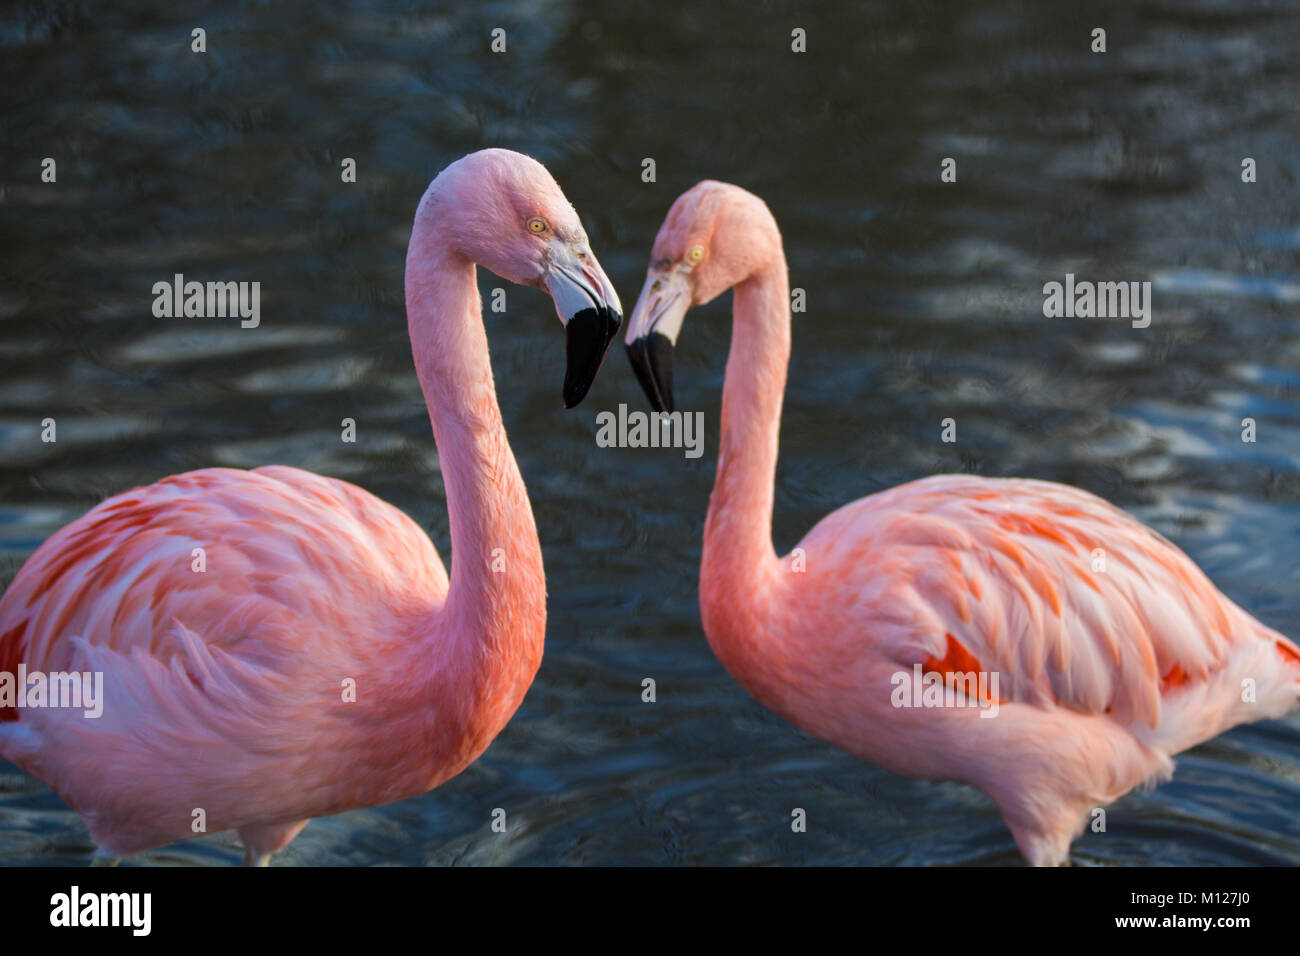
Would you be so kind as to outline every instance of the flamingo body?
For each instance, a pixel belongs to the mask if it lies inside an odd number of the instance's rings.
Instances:
[[[807,732],[901,775],[969,782],[994,797],[1030,862],[1060,863],[1091,812],[1137,786],[1170,777],[1173,754],[1241,723],[1281,716],[1300,704],[1300,652],[1283,636],[1259,623],[1218,591],[1194,563],[1170,542],[1096,496],[1053,482],[942,475],[914,481],[846,505],[823,519],[750,593],[736,593],[725,568],[701,576],[701,614],[710,645],[729,672],[761,703]],[[998,707],[897,707],[893,689],[919,665],[924,674],[997,674]],[[1253,687],[1243,700],[1243,680]]]
[[[410,674],[436,672],[449,647],[429,647],[415,640],[437,615],[448,593],[448,577],[428,536],[403,512],[350,484],[284,466],[252,470],[212,469],[178,475],[110,498],[48,539],[25,565],[0,602],[0,670],[102,672],[105,713],[95,720],[67,708],[0,711],[11,737],[4,755],[44,780],[84,817],[98,845],[121,856],[192,835],[193,811],[201,807],[211,830],[239,829],[269,822],[287,823],[421,794],[473,761],[507,721],[539,666],[544,616],[533,610],[527,654],[512,660],[490,707],[464,711],[446,697],[429,699],[413,740],[399,731],[411,718]],[[355,703],[344,699],[347,679],[358,682]],[[195,571],[194,548],[203,548],[203,570]],[[399,740],[404,756],[388,752]],[[162,787],[158,768],[169,768]]]

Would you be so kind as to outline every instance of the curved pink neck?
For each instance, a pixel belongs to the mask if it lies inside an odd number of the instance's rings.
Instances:
[[[535,521],[520,472],[507,440],[497,400],[473,263],[443,243],[435,219],[417,217],[406,260],[406,305],[414,362],[430,416],[446,493],[451,539],[450,583],[446,602],[437,615],[436,653],[442,662],[458,652],[455,678],[474,685],[457,688],[464,700],[485,693],[499,698],[506,720],[522,697],[540,661],[545,621],[545,586],[541,551]],[[505,682],[488,685],[489,678]]]
[[[790,316],[788,276],[783,256],[777,256],[774,262],[734,288],[732,339],[724,381],[719,462],[706,523],[701,572],[701,590],[706,632],[714,639],[709,604],[717,601],[735,609],[738,595],[758,596],[766,592],[766,584],[778,565],[771,537],[775,477],[782,405],[790,350]],[[744,621],[725,628],[734,633],[748,629]]]

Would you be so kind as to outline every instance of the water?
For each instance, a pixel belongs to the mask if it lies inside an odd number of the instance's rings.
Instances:
[[[1294,4],[1159,0],[1075,9],[1002,0],[958,7],[907,0],[793,15],[776,3],[615,12],[592,0],[511,4],[227,4],[196,19],[134,3],[33,5],[0,13],[0,584],[46,536],[109,494],[189,468],[285,463],[348,479],[407,510],[448,554],[446,507],[404,331],[401,271],[413,208],[429,179],[450,160],[483,145],[507,145],[545,160],[580,211],[598,255],[631,307],[654,235],[673,197],[702,177],[735,181],[765,197],[783,228],[794,284],[807,290],[808,313],[797,317],[778,477],[775,541],[784,552],[825,512],[862,495],[940,470],[1031,476],[1073,483],[1110,498],[1177,542],[1240,604],[1283,632],[1300,632],[1300,339],[1298,335],[1300,14]],[[677,404],[706,412],[706,454],[596,448],[595,412],[645,402],[619,351],[578,411],[558,407],[564,350],[550,304],[538,292],[510,289],[510,314],[486,317],[503,413],[537,513],[551,596],[546,658],[521,711],[481,760],[426,797],[313,822],[279,860],[292,863],[1013,863],[1019,858],[991,803],[970,788],[898,779],[802,735],[752,702],[710,655],[695,600],[701,531],[714,468],[730,296],[691,314],[677,354]],[[1232,731],[1182,757],[1173,783],[1116,804],[1106,832],[1076,842],[1077,863],[1300,863],[1300,719]],[[0,863],[81,864],[91,847],[81,822],[41,783],[0,764]],[[1156,316],[1146,331],[1125,323],[1043,318],[1041,285],[1065,276],[1153,281]],[[263,324],[152,318],[150,287],[173,275],[261,281]],[[138,856],[141,863],[228,863],[239,859],[232,837],[215,836]],[[1107,26],[1109,53],[1088,52],[1089,32]],[[958,158],[958,183],[938,183],[943,156]],[[489,831],[493,807],[508,809],[509,836]],[[508,54],[487,52],[494,26],[507,29]],[[43,156],[57,158],[58,185],[39,182]],[[957,445],[938,441],[943,417],[959,421]],[[357,158],[358,183],[340,184],[341,158]],[[357,444],[337,440],[342,417],[358,420]],[[192,27],[207,29],[207,54],[188,52]],[[792,27],[808,30],[808,54],[790,53]],[[58,444],[39,442],[42,418],[58,420]],[[1242,157],[1257,159],[1259,182],[1240,182]],[[789,832],[794,806],[807,809],[808,833]],[[658,703],[641,703],[642,678],[657,679]],[[640,181],[642,158],[656,159],[657,183]],[[1257,420],[1258,442],[1240,441],[1244,417]]]

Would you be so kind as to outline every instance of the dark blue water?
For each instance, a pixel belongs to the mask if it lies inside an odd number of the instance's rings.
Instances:
[[[107,495],[189,468],[287,463],[357,482],[412,514],[449,553],[444,498],[405,335],[401,271],[413,208],[429,179],[450,160],[483,145],[511,146],[546,161],[584,218],[595,250],[631,307],[657,226],[676,194],[703,177],[731,180],[765,197],[783,228],[794,284],[807,290],[808,312],[797,317],[778,480],[775,543],[785,551],[827,511],[862,495],[940,470],[1068,481],[1116,501],[1183,547],[1234,600],[1280,631],[1300,633],[1300,201],[1300,15],[1294,3],[1190,2],[1056,4],[890,2],[794,13],[777,3],[612,9],[602,2],[224,4],[195,19],[162,4],[31,4],[0,15],[0,585],[45,537]],[[696,579],[729,328],[729,296],[691,315],[677,353],[678,405],[706,412],[706,455],[596,447],[596,412],[644,400],[618,352],[578,411],[558,408],[564,346],[549,303],[539,293],[511,290],[510,312],[486,318],[502,408],[538,517],[551,595],[546,660],[519,714],[479,762],[424,798],[312,822],[280,863],[1013,863],[1019,858],[990,801],[966,787],[901,780],[804,736],[751,701],[713,659],[698,622]],[[1300,863],[1300,719],[1241,728],[1182,756],[1173,782],[1113,806],[1106,831],[1075,843],[1076,863]],[[79,864],[91,848],[82,824],[42,783],[0,764],[0,863]],[[153,318],[151,285],[175,274],[262,282],[262,324]],[[1043,318],[1041,285],[1065,276],[1154,283],[1152,324]],[[138,856],[143,863],[230,863],[240,858],[232,837],[215,836]],[[337,440],[342,417],[358,420],[357,444]],[[1108,29],[1108,53],[1089,52],[1092,27]],[[957,183],[939,183],[939,161],[957,158]],[[959,442],[941,443],[939,421],[957,419]],[[807,809],[808,833],[791,833],[791,808]],[[507,30],[507,53],[488,52],[492,28]],[[357,159],[358,182],[340,183],[342,158]],[[58,420],[57,444],[39,441],[43,418]],[[490,831],[494,807],[508,810],[509,833]],[[57,184],[39,181],[45,156],[57,158]],[[202,26],[209,52],[190,53],[190,30]],[[807,30],[808,53],[790,52],[792,28]],[[1241,183],[1241,159],[1256,159],[1258,182]],[[658,702],[641,702],[643,678],[657,680]],[[1257,421],[1257,442],[1241,442],[1241,419]],[[657,182],[641,182],[644,158],[656,160]]]

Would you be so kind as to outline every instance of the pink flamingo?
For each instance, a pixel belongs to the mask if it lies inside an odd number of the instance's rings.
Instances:
[[[1106,502],[1079,489],[1042,481],[945,475],[914,481],[844,506],[819,522],[788,557],[776,556],[771,535],[779,425],[790,346],[790,304],[786,261],[777,224],[762,200],[735,186],[706,180],[679,197],[656,238],[645,287],[628,324],[626,341],[634,369],[655,410],[672,411],[671,354],[687,310],[734,287],[733,333],[723,392],[719,461],[705,528],[700,577],[701,619],[711,647],[728,672],[762,704],[816,737],[901,775],[968,782],[994,799],[1028,863],[1061,864],[1091,812],[1145,782],[1169,778],[1173,755],[1240,723],[1282,716],[1300,703],[1300,650],[1234,604],[1174,545]],[[948,706],[918,706],[912,687],[926,688],[920,699]]]
[[[584,397],[618,328],[621,308],[572,207],[542,165],[518,153],[491,148],[452,163],[432,182],[418,207],[406,259],[406,307],[413,354],[440,456],[454,557],[450,580],[427,534],[404,513],[353,485],[292,468],[212,469],[177,475],[109,499],[49,538],[25,564],[0,602],[0,672],[101,672],[104,699],[102,717],[60,708],[0,710],[0,755],[45,781],[86,821],[100,863],[195,835],[200,819],[207,832],[237,830],[248,864],[264,865],[314,817],[418,796],[458,773],[480,755],[513,715],[540,666],[546,618],[543,560],[529,498],[502,425],[476,287],[476,262],[514,283],[547,288],[566,327],[568,364],[562,398],[570,408]],[[205,572],[195,571],[197,548],[204,549]]]

